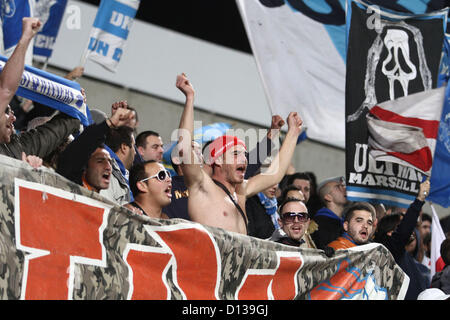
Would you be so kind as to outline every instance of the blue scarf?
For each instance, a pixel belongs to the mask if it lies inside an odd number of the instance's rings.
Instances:
[[[277,205],[278,205],[276,197],[270,198],[266,196],[261,192],[257,194],[259,198],[261,203],[264,207],[266,211],[266,212],[270,217],[275,227],[275,229],[279,229],[280,227],[278,223],[278,218],[279,216],[277,212]]]

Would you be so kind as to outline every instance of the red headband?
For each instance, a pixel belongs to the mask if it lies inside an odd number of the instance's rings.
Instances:
[[[223,135],[223,136],[217,138],[207,147],[209,148],[210,164],[213,164],[215,160],[225,153],[229,148],[238,145],[242,145],[246,150],[246,146],[244,142],[240,139],[234,136]]]

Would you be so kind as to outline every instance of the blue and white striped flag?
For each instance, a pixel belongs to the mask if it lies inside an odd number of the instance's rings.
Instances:
[[[20,96],[45,105],[60,111],[80,120],[84,126],[89,126],[89,112],[88,107],[84,102],[81,92],[80,84],[30,66],[26,66],[16,94]],[[0,56],[0,73],[1,73],[8,58]]]
[[[34,49],[33,50],[34,55],[42,56],[48,58],[51,56],[56,38],[59,31],[62,20],[68,0],[36,0],[34,17],[39,18],[43,26],[35,37]]]
[[[90,36],[88,46],[82,58],[81,65],[84,65],[86,59],[89,59],[100,64],[111,72],[115,72],[122,56],[124,47],[141,0],[102,0],[97,13]]]

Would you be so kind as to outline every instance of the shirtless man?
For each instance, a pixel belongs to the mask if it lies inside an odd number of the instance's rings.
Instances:
[[[247,218],[245,212],[245,203],[247,198],[258,193],[279,182],[284,175],[290,163],[301,129],[302,121],[297,113],[291,112],[287,120],[288,131],[279,153],[275,158],[265,174],[256,175],[248,180],[243,179],[247,167],[246,148],[245,143],[236,137],[228,136],[220,137],[213,141],[209,147],[210,159],[213,170],[212,178],[202,169],[201,160],[197,159],[191,147],[191,138],[193,134],[194,112],[193,107],[195,90],[184,74],[177,75],[176,87],[181,90],[186,97],[185,107],[180,121],[179,140],[180,155],[183,159],[181,166],[189,192],[188,209],[191,220],[205,225],[222,228],[226,230],[243,234],[247,234]],[[226,190],[221,188],[214,180],[220,183]],[[233,202],[239,205],[241,212]],[[229,192],[229,197],[225,190]]]

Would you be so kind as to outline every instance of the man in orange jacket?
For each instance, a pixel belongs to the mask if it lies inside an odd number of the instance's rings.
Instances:
[[[370,204],[363,202],[356,202],[347,208],[346,212],[344,212],[345,219],[343,226],[345,232],[335,240],[328,244],[328,247],[331,247],[336,250],[345,249],[359,245],[367,244],[371,238],[376,222],[376,213],[374,209]]]

